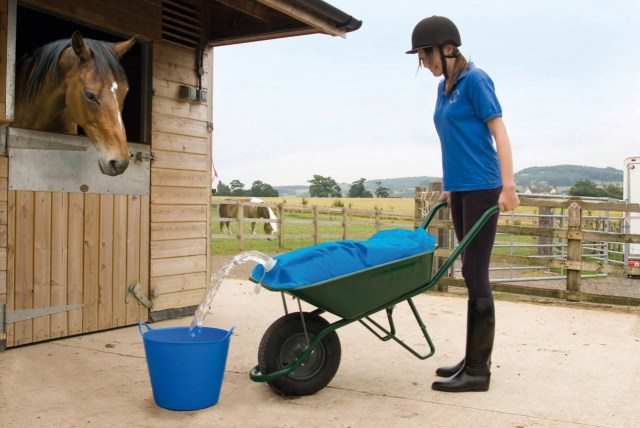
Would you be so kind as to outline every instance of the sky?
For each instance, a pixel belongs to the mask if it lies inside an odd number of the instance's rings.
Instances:
[[[351,183],[361,178],[374,179],[442,175],[440,145],[432,119],[439,79],[425,69],[418,70],[417,55],[407,55],[414,25],[426,16],[441,15],[454,20],[461,34],[463,55],[490,75],[494,83],[511,143],[515,172],[528,167],[569,164],[622,169],[624,158],[640,154],[640,5],[637,0],[522,0],[465,0],[436,2],[421,0],[327,0],[330,4],[364,22],[361,28],[343,38],[324,35],[311,35],[221,47],[214,49],[214,118],[213,159],[218,178],[213,183],[240,180],[248,189],[256,179],[275,186],[305,185],[316,175],[333,178],[339,183]]]

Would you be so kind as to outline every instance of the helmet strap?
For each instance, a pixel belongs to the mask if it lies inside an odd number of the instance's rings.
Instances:
[[[446,58],[447,58],[444,53],[443,47],[444,46],[440,45],[438,46],[442,65],[443,69],[443,74],[446,81],[448,78],[447,63]]]

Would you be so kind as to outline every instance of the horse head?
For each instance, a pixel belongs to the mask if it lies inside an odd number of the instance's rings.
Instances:
[[[94,144],[98,152],[100,169],[105,174],[113,176],[122,174],[129,165],[129,154],[125,128],[121,116],[124,100],[129,89],[125,73],[119,63],[119,59],[135,44],[136,36],[123,42],[110,45],[105,43],[93,43],[88,39],[83,39],[79,32],[75,32],[71,39],[71,48],[61,59],[61,67],[63,60],[67,62],[66,67],[71,67],[67,79],[65,99],[69,120],[82,127],[89,140]]]
[[[262,207],[258,205],[255,210],[255,217],[260,218],[275,220],[277,221],[277,217],[271,208],[267,206]],[[265,222],[263,228],[268,240],[274,240],[274,233],[278,232],[277,222]],[[264,203],[264,201],[258,198],[254,198],[249,199],[251,203]]]
[[[125,72],[120,63],[120,58],[135,44],[136,36],[119,43],[111,43],[84,38],[76,31],[70,39],[52,42],[37,49],[32,56],[23,58],[17,76],[14,126],[38,130],[76,134],[79,125],[97,149],[99,166],[102,173],[112,176],[122,174],[128,166],[129,160],[126,133],[121,114],[125,97],[129,88]]]
[[[273,240],[274,238],[273,234],[274,232],[274,227],[271,225],[273,224],[266,222],[268,223],[264,223],[264,231],[267,236],[268,234],[268,240]]]

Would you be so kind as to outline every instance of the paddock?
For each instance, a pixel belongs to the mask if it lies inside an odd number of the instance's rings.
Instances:
[[[359,28],[361,22],[327,3],[313,0],[192,0],[98,1],[0,0],[0,165],[0,349],[183,315],[194,311],[211,277],[210,203],[212,171],[213,116],[212,112],[213,60],[215,47],[317,33],[342,37]],[[130,87],[121,115],[128,146],[129,164],[124,173],[112,177],[100,173],[97,166],[98,152],[89,139],[89,130],[72,135],[14,127],[16,64],[21,56],[46,43],[70,37],[77,30],[85,37],[117,43],[137,36],[134,46],[121,59]]]

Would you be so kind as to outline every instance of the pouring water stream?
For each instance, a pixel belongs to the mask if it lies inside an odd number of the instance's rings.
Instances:
[[[205,317],[222,282],[230,273],[235,266],[251,261],[259,263],[264,266],[264,272],[263,276],[275,266],[277,261],[265,254],[259,251],[249,250],[238,254],[223,266],[219,271],[212,275],[211,281],[202,300],[199,305],[195,313],[193,320],[189,329],[189,335],[194,338],[198,335],[202,328]],[[260,282],[256,286],[256,292],[259,292]]]

